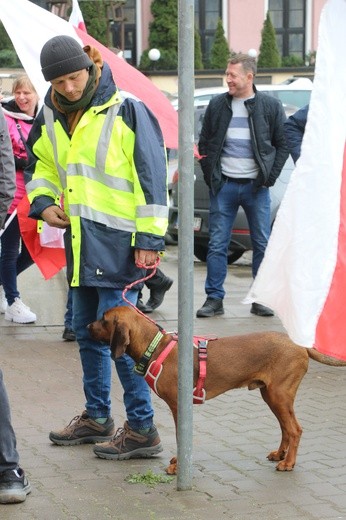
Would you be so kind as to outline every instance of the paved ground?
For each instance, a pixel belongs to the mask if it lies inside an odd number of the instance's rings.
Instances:
[[[37,324],[25,326],[13,325],[0,316],[0,360],[10,396],[21,461],[32,482],[32,492],[24,504],[13,506],[0,506],[0,520],[96,520],[101,519],[124,520],[199,520],[221,519],[244,520],[317,520],[346,519],[346,456],[344,451],[346,435],[346,369],[326,367],[312,361],[298,393],[296,411],[304,429],[296,469],[289,473],[277,473],[273,464],[266,460],[267,453],[277,447],[280,435],[279,426],[257,391],[236,390],[194,408],[193,490],[177,491],[176,480],[151,487],[127,482],[126,478],[135,474],[146,474],[149,470],[162,476],[170,458],[176,451],[173,422],[166,404],[154,395],[153,400],[156,413],[156,421],[164,447],[163,453],[156,459],[118,462],[102,460],[94,456],[90,446],[56,447],[48,441],[48,432],[64,425],[83,410],[84,401],[78,351],[76,343],[64,343],[61,338],[66,289],[63,273],[49,281],[44,281],[35,266],[19,279],[23,299],[38,315]],[[240,304],[251,282],[249,265],[238,265],[230,268],[227,284],[228,293],[225,315],[214,319],[195,320],[195,333],[213,333],[225,335],[262,330],[283,330],[277,318],[260,318],[249,315],[249,306]],[[175,282],[158,312],[152,316],[168,330],[177,328],[177,286]],[[206,265],[195,262],[195,309],[204,302],[203,285]],[[124,421],[121,391],[115,375],[112,396],[114,418],[120,427]],[[162,265],[163,271],[177,279],[177,249],[171,245]]]

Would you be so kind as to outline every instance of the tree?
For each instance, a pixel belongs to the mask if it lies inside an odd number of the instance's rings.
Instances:
[[[153,16],[153,20],[149,25],[149,29],[150,33],[149,38],[149,44],[150,48],[159,48],[160,50],[167,50],[178,51],[178,4],[177,0],[153,0],[151,7],[151,12]]]
[[[178,0],[153,0],[151,7],[151,12],[153,16],[153,20],[149,25],[149,48],[144,51],[141,57],[139,68],[143,70],[149,70],[153,68],[157,70],[176,70],[178,66]],[[201,46],[199,34],[195,30],[195,68],[203,68],[201,57]],[[161,54],[160,58],[157,62],[152,63],[147,54],[151,48],[157,48]]]
[[[201,41],[199,32],[196,27],[195,29],[194,40],[194,66],[195,70],[200,70],[204,68],[202,58]]]
[[[271,21],[269,12],[268,10],[261,33],[261,42],[259,52],[258,62],[257,63],[259,68],[275,68],[280,67],[281,63],[281,59],[276,39],[275,29]]]
[[[161,56],[159,60],[155,63],[155,69],[160,70],[176,70],[178,62],[178,26],[177,22],[178,16],[178,7],[177,0],[153,0],[151,7],[151,12],[153,16],[153,20],[149,25],[149,48],[144,51],[140,61],[140,68],[144,70],[150,69],[154,66],[148,57],[148,53],[151,48],[155,48],[159,49]]]
[[[84,21],[87,29],[88,33],[102,44],[107,46],[107,11],[106,2],[103,0],[99,0],[97,1],[86,1],[80,2],[80,8],[82,12]]]
[[[302,57],[294,54],[291,54],[293,55],[283,57],[282,60],[282,66],[285,67],[300,67],[305,65],[305,63]]]
[[[10,39],[2,23],[0,21],[0,68],[17,68],[22,66],[17,56],[16,52]]]
[[[215,34],[215,38],[211,49],[210,62],[210,69],[225,69],[227,65],[227,62],[230,56],[230,51],[227,39],[225,37],[224,29],[221,21],[223,20],[219,19],[216,30]]]

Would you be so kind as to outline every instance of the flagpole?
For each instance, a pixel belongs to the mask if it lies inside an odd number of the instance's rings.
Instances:
[[[3,228],[0,231],[0,237],[1,237],[8,227],[11,222],[15,217],[17,214],[17,210],[16,208],[10,216],[5,223]]]

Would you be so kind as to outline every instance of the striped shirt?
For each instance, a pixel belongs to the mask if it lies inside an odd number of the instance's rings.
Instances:
[[[235,178],[244,178],[253,179],[257,177],[259,169],[254,159],[254,155],[251,142],[248,116],[248,112],[244,104],[245,99],[241,99],[233,98],[232,105],[233,116],[230,122],[226,135],[223,148],[221,154],[221,167],[223,175]]]

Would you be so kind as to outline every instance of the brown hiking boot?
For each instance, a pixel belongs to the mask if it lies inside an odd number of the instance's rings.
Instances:
[[[115,429],[113,420],[110,416],[104,424],[100,424],[89,417],[85,410],[81,415],[74,417],[68,425],[62,430],[58,432],[53,431],[49,433],[49,438],[54,444],[66,446],[100,442],[106,440],[110,440],[114,435]]]
[[[145,436],[131,429],[126,421],[123,428],[119,428],[111,441],[98,444],[94,447],[94,453],[101,458],[115,460],[126,460],[132,458],[149,458],[159,453],[163,450],[159,436],[156,427],[153,425]]]

